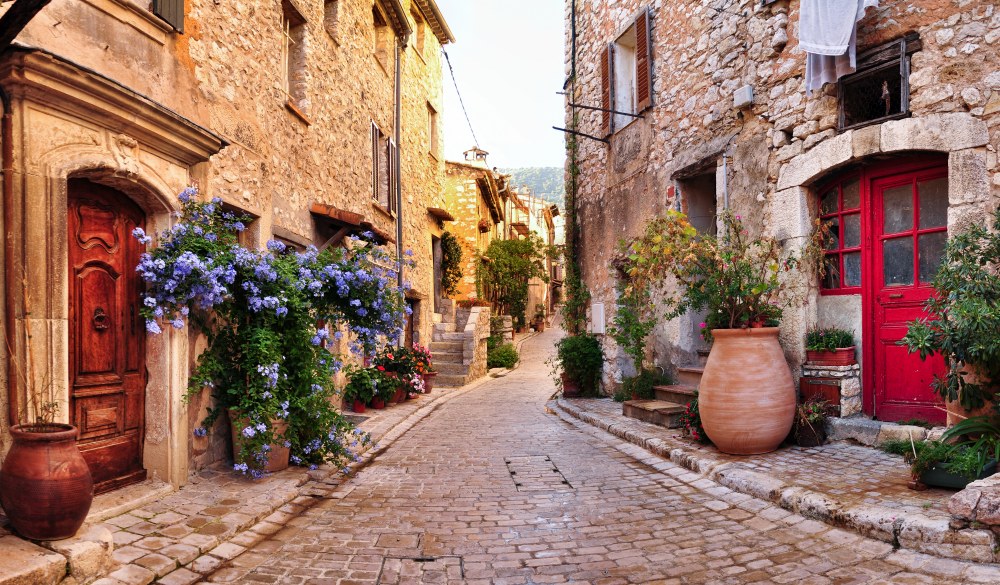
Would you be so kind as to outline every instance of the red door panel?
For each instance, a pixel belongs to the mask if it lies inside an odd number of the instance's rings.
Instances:
[[[90,467],[97,492],[102,492],[145,479],[146,473],[142,466],[142,449],[144,434],[144,401],[146,381],[144,331],[136,326],[140,281],[134,270],[144,247],[131,236],[132,229],[145,226],[143,213],[126,196],[112,189],[83,180],[70,180],[69,185],[67,226],[68,230],[71,412],[72,421],[80,430],[79,447]]]
[[[870,179],[871,222],[870,275],[865,292],[868,296],[871,334],[865,344],[873,349],[867,354],[873,359],[868,368],[874,388],[874,414],[880,420],[890,421],[915,418],[944,423],[945,415],[939,399],[931,387],[934,376],[945,373],[944,361],[938,354],[924,361],[897,344],[907,332],[907,323],[926,316],[924,304],[933,292],[930,284],[940,260],[947,235],[947,169],[936,165]]]

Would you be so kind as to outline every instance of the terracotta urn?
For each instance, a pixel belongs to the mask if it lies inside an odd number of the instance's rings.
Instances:
[[[35,430],[37,425],[15,425],[10,430],[14,442],[0,469],[0,501],[14,529],[23,537],[34,540],[57,540],[72,537],[85,520],[93,499],[93,482],[90,470],[76,444],[78,428],[65,424],[46,424],[47,431]]]
[[[270,421],[271,428],[276,438],[277,443],[271,443],[268,453],[268,461],[262,470],[272,473],[289,468],[290,454],[290,448],[284,446],[284,436],[287,431],[287,422],[280,419]],[[249,424],[249,420],[230,410],[231,427],[234,461],[241,461],[241,452],[238,433]]]
[[[946,418],[946,425],[950,427],[965,419],[980,416],[987,416],[993,414],[994,410],[994,405],[997,388],[984,388],[986,395],[986,400],[982,407],[970,410],[963,407],[959,401],[945,400],[945,407],[947,411]],[[966,364],[962,378],[967,382],[978,384],[982,384],[986,381],[986,376],[982,375],[978,366],[970,365]]]
[[[578,397],[581,393],[579,384],[567,373],[563,372],[561,375],[562,388],[564,397],[569,398]]]
[[[424,382],[424,393],[428,394],[432,392],[435,377],[438,375],[438,372],[426,372],[422,375]]]
[[[714,341],[699,385],[699,411],[706,434],[721,452],[738,455],[762,454],[775,450],[789,434],[794,418],[796,403],[795,389],[790,370],[778,341],[778,327],[741,329],[718,329],[711,331]]]
[[[834,350],[807,350],[807,363],[819,366],[849,366],[857,363],[855,356],[855,346],[843,348],[838,348]]]

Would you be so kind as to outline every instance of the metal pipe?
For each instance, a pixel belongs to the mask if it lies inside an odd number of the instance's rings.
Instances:
[[[396,141],[395,160],[391,162],[394,169],[394,186],[396,202],[396,246],[397,258],[401,263],[403,256],[402,200],[401,187],[401,172],[400,155],[402,143],[401,136],[401,112],[402,108],[401,101],[401,60],[402,50],[406,43],[405,39],[401,40],[397,38],[395,55],[394,124],[394,132]],[[403,288],[404,281],[402,264],[400,264],[397,274],[398,287]]]
[[[4,246],[3,250],[4,258],[4,332],[7,357],[8,397],[8,410],[9,424],[14,425],[18,419],[18,390],[15,348],[16,296],[11,285],[11,278],[16,281],[12,240],[13,212],[13,138],[12,103],[9,94],[0,85],[0,102],[2,102],[2,122],[0,122],[0,140],[2,147],[0,154],[0,173],[2,173],[2,193]]]

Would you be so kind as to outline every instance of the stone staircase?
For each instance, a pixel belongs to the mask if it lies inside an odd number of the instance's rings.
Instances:
[[[654,386],[655,398],[647,400],[628,400],[623,403],[623,416],[633,418],[668,428],[677,428],[681,426],[680,418],[687,405],[694,397],[704,371],[704,366],[708,356],[708,350],[698,350],[696,364],[677,367],[676,384],[659,386]]]
[[[433,337],[429,347],[433,357],[432,361],[434,369],[438,372],[434,386],[445,387],[460,387],[478,377],[474,364],[477,341],[474,331],[476,326],[468,327],[472,312],[478,313],[479,307],[475,310],[456,308],[452,301],[446,301],[441,314],[434,314]]]

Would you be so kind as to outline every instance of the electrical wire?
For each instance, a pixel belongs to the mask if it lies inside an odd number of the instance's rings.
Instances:
[[[476,148],[479,148],[478,140],[476,136],[467,110],[464,104],[464,101],[459,90],[456,77],[447,52],[442,48],[442,52],[445,58],[458,98],[459,102],[464,114],[472,136]]]

